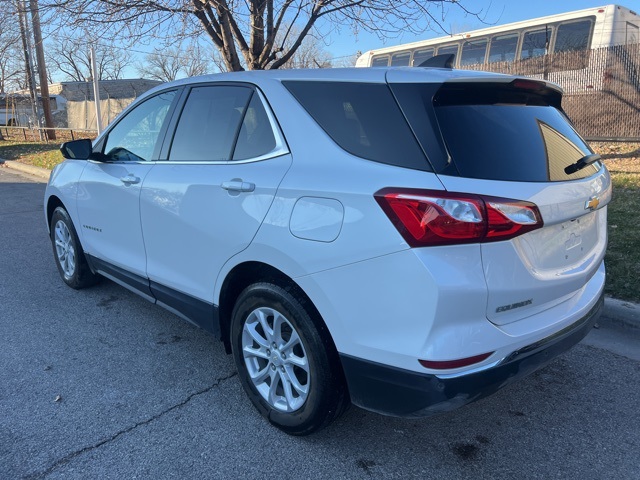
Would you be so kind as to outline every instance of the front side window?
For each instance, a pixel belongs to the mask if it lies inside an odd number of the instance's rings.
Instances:
[[[231,159],[232,150],[237,140],[242,120],[253,92],[251,88],[238,86],[204,86],[192,88],[179,120],[169,154],[169,161],[227,161]]]
[[[109,132],[103,152],[110,161],[148,161],[152,159],[161,130],[176,94],[175,90],[156,95],[144,101],[129,112]]]

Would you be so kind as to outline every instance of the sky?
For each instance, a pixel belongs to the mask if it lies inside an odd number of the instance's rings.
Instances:
[[[447,5],[443,25],[449,32],[437,31],[427,31],[419,35],[404,34],[394,38],[380,39],[374,34],[361,31],[355,38],[350,28],[344,28],[339,32],[333,32],[324,37],[324,48],[336,66],[341,66],[342,59],[353,59],[357,51],[363,52],[373,49],[444,36],[451,32],[458,33],[550,15],[606,5],[608,0],[460,0],[470,11],[477,11],[484,22],[475,16],[467,14],[455,5]],[[144,53],[153,51],[153,42],[147,45],[140,45],[133,49],[128,49],[128,54],[134,57],[135,62],[124,70],[124,78],[136,78],[140,76],[134,65],[143,61]],[[622,5],[640,13],[640,0],[619,0]],[[63,80],[62,73],[52,72],[55,81]],[[202,42],[211,45],[204,34]]]
[[[494,26],[550,15],[606,5],[614,2],[585,0],[466,0],[465,5],[469,10],[481,10],[486,23],[473,16],[465,15],[462,10],[450,5],[443,25],[450,30],[461,32]],[[428,31],[421,35],[405,35],[398,38],[388,39],[384,42],[372,34],[360,33],[355,40],[352,33],[344,29],[341,35],[331,35],[330,39],[331,43],[324,47],[334,58],[353,54],[355,50],[365,51],[378,48],[444,36],[446,33]],[[636,11],[640,13],[640,0],[621,0],[618,4]]]

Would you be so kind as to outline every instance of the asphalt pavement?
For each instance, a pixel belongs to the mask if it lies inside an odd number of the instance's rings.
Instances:
[[[209,335],[159,307],[106,280],[95,287],[81,291],[71,290],[62,283],[56,270],[42,212],[44,181],[0,166],[0,374],[0,479],[27,478],[359,478],[562,478],[601,479],[640,478],[640,416],[637,411],[640,368],[638,305],[608,300],[599,326],[580,344],[542,370],[488,398],[441,416],[414,420],[384,417],[354,408],[328,428],[309,438],[290,437],[269,426],[255,411],[241,389],[231,357],[225,355],[223,346]]]

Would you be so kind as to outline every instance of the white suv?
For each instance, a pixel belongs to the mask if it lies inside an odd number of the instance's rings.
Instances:
[[[45,212],[58,268],[67,285],[82,289],[103,275],[216,335],[233,354],[241,382],[254,405],[272,424],[291,434],[306,435],[328,424],[350,403],[377,412],[400,416],[425,416],[469,403],[535,370],[585,337],[600,312],[605,277],[606,209],[612,189],[608,171],[572,127],[561,108],[561,90],[552,84],[509,76],[435,68],[373,68],[229,73],[183,80],[159,86],[134,102],[94,143],[82,139],[60,147],[67,160],[53,170],[45,195]]]

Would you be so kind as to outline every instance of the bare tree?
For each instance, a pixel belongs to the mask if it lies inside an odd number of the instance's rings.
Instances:
[[[202,75],[211,72],[213,68],[209,52],[195,44],[192,44],[184,48],[180,45],[163,49],[155,49],[153,53],[146,55],[144,62],[139,64],[136,68],[140,76],[147,78],[164,82],[172,81],[181,77],[188,77]]]
[[[64,17],[67,24],[71,22],[78,26],[87,26],[112,35],[114,23],[119,25],[117,32],[126,32],[127,36],[147,37],[158,32],[169,32],[173,35],[187,35],[205,32],[219,51],[226,70],[261,69],[274,69],[285,65],[301,46],[304,38],[313,33],[320,38],[341,27],[374,32],[382,38],[396,36],[401,32],[417,33],[436,28],[444,31],[443,22],[448,8],[459,8],[482,20],[482,11],[470,11],[463,4],[464,0],[48,0],[48,4]]]
[[[329,68],[332,66],[331,61],[331,56],[324,48],[322,41],[315,36],[310,34],[305,37],[300,45],[292,56],[284,63],[279,68],[286,69],[315,68]],[[290,29],[291,35],[283,41],[279,39],[277,42],[286,50],[291,50],[291,44],[299,34],[295,26]]]
[[[77,81],[86,81],[91,78],[91,63],[89,49],[90,39],[57,35],[52,37],[52,40],[48,46],[47,57],[47,63],[50,69],[57,73],[64,75],[68,80]],[[122,50],[114,45],[100,41],[93,42],[96,53],[98,78],[100,80],[120,79],[124,69],[132,63],[131,58]]]
[[[20,33],[18,27],[17,15],[13,3],[8,3],[6,7],[0,8],[0,93],[5,93],[11,90],[24,88],[24,63],[19,59],[23,58],[20,49]]]

